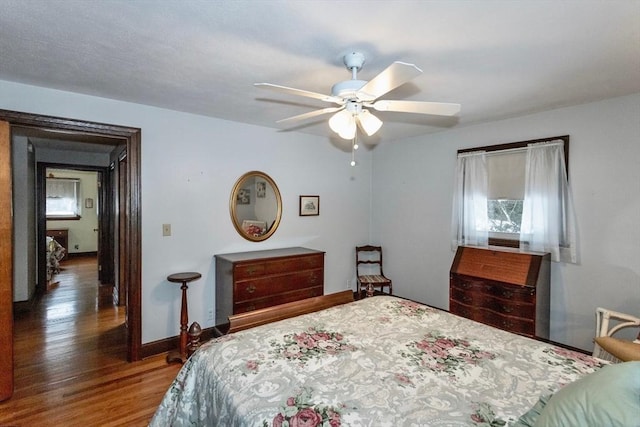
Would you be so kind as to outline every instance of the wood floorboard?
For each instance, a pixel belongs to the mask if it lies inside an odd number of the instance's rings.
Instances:
[[[63,269],[54,277],[57,284],[39,298],[30,311],[16,313],[14,317],[14,347],[15,385],[13,398],[0,404],[0,426],[146,426],[153,415],[164,394],[180,369],[180,365],[166,365],[165,355],[158,355],[132,364],[126,361],[125,308],[112,305],[112,287],[98,284],[96,257],[70,258],[62,264]]]

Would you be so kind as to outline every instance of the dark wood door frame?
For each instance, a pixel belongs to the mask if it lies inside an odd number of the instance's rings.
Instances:
[[[53,131],[90,135],[96,135],[124,139],[126,143],[127,158],[126,179],[127,184],[126,193],[126,238],[125,243],[128,256],[128,263],[119,267],[124,269],[124,276],[127,282],[127,356],[129,361],[141,360],[141,352],[141,234],[141,129],[137,128],[49,116],[0,109],[0,120],[9,122],[11,126],[28,127]],[[3,298],[0,302],[0,311],[8,312],[11,308],[13,298]],[[1,259],[12,259],[13,246],[8,244],[8,248],[0,245],[0,250],[12,253],[0,253]],[[10,327],[1,322],[0,328]]]

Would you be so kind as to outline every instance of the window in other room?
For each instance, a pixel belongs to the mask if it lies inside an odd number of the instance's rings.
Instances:
[[[67,220],[80,219],[80,180],[72,178],[56,178],[48,177],[46,180],[46,218],[49,220]]]

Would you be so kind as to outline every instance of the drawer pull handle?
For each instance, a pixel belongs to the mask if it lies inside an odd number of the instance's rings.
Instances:
[[[502,293],[502,297],[503,296],[507,298],[509,298],[513,297],[513,292],[509,291],[503,291]]]
[[[462,297],[463,302],[468,303],[469,303],[473,302],[473,298],[469,296],[463,296],[463,299]]]
[[[503,321],[502,322],[502,326],[506,328],[513,328],[513,323],[505,320]]]
[[[513,307],[506,306],[502,306],[502,308],[503,312],[508,313],[514,312],[513,311]]]
[[[246,312],[253,311],[255,310],[255,306],[253,305],[249,305],[251,306],[247,306],[245,310]]]
[[[246,289],[246,290],[248,293],[252,293],[255,292],[256,288],[254,285],[249,285]]]

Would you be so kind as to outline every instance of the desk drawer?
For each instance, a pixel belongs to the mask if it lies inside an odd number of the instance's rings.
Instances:
[[[535,303],[536,299],[536,289],[532,287],[493,282],[494,281],[481,281],[457,277],[451,278],[451,292],[463,293],[469,295],[473,295],[482,294],[489,295],[504,299],[526,303]]]
[[[496,297],[490,294],[479,292],[468,292],[452,287],[450,297],[451,299],[469,306],[486,308],[497,313],[518,317],[531,318],[535,318],[535,305],[528,302],[522,302],[506,299]]]
[[[508,331],[532,337],[535,336],[535,325],[533,319],[507,315],[495,312],[486,308],[470,306],[454,301],[450,301],[450,312],[454,314],[458,315]]]

